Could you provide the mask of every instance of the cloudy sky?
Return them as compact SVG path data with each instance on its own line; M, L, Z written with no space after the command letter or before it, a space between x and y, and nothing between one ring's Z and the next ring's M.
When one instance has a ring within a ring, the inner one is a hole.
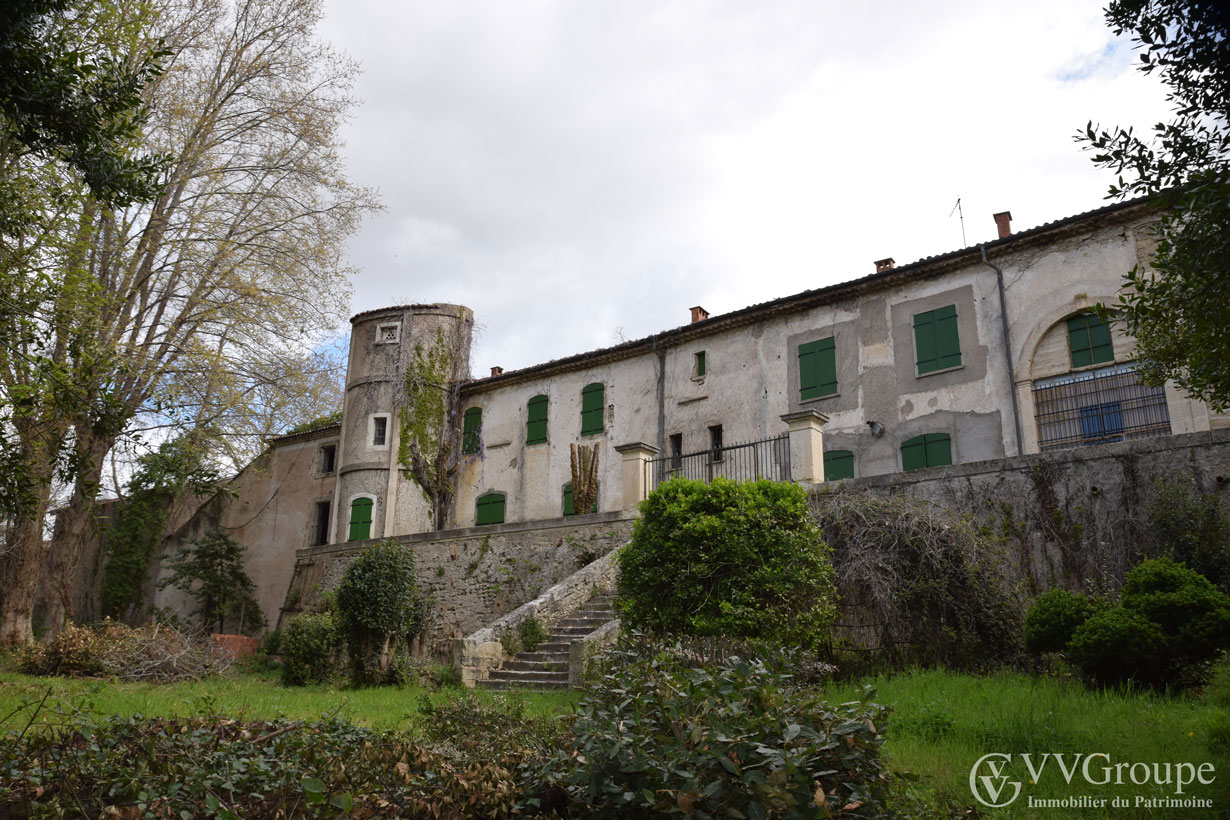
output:
M1166 116L1162 87L1133 70L1130 44L1107 29L1098 3L1068 0L835 3L824 0L489 0L382 0L326 0L321 36L363 64L357 92L363 100L345 134L352 181L378 188L385 206L350 242L349 260L356 267L354 312L394 303L445 301L471 306L481 327L473 359L475 376L495 365L518 368L686 324L692 304L717 313L871 273L874 260L892 255L899 264L995 238L992 212L1012 210L1014 231L1101 206L1110 177L1078 149L1071 136L1088 121L1144 127ZM965 242L954 206L959 196L964 214Z

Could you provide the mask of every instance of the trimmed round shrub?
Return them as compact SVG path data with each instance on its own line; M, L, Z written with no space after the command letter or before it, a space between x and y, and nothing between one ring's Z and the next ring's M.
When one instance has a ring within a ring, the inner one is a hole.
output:
M1230 597L1222 593L1204 576L1164 557L1142 562L1126 575L1121 601L1123 608L1143 616L1160 628L1167 644L1168 679L1182 683L1194 683L1203 678L1208 663L1222 651L1230 648Z
M1097 610L1097 604L1086 596L1061 589L1053 589L1038 597L1031 606L1024 622L1024 636L1026 649L1035 653L1062 651L1066 649L1076 629L1083 625Z
M282 669L282 683L287 686L300 686L326 682L331 676L335 667L339 644L334 615L327 613L304 613L297 615L288 622L281 636L280 647L283 656Z
M356 686L387 683L390 665L399 648L404 651L426 623L430 602L418 585L415 559L412 550L393 541L385 541L364 549L347 567L336 591L339 630L344 639L348 653L352 681Z
M1118 607L1094 614L1082 625L1076 629L1068 645L1068 657L1088 678L1102 685L1115 686L1124 684L1131 680L1141 684L1157 685L1164 677L1165 637L1158 626L1138 613Z
M765 481L738 483L719 477L709 484L679 479L665 482L644 501L629 544L619 555L618 603L625 626L658 635L681 635L710 638L755 639L810 648L821 644L836 614L834 577L828 550L809 515L806 492L794 484Z

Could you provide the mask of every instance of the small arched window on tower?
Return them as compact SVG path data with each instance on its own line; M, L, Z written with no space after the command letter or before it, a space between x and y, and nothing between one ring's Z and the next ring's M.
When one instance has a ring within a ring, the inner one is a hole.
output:
M348 541L366 540L370 538L374 501L371 497L357 497L351 501Z

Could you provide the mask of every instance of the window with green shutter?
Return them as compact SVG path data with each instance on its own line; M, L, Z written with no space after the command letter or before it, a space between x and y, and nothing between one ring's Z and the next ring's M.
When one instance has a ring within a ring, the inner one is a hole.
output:
M854 456L852 451L846 450L833 450L824 452L823 459L825 481L849 479L854 477Z
M1076 368L1114 361L1113 346L1109 326L1099 317L1090 312L1068 318L1067 323L1072 366Z
M370 537L374 499L361 497L353 500L351 504L348 541L364 540Z
M481 437L482 409L478 407L470 407L463 414L463 426L462 449L463 454L473 454L478 453L481 447Z
M527 434L526 443L529 445L547 442L547 423L548 397L544 395L537 395L529 400L527 418Z
M492 492L478 498L476 505L476 526L503 523L505 514L505 497L504 493Z
M914 315L913 325L916 349L918 375L959 366L962 363L955 305L951 305Z
M823 339L800 345L798 349L800 396L800 400L812 399L837 393L837 382L835 356L835 341L833 337Z
M571 482L564 486L563 493L563 516L571 516L576 514L573 501L573 496L572 485ZM598 512L597 496L596 495L590 512Z
M604 432L603 413L605 401L603 383L591 383L584 388L582 394L581 435L588 435Z
M707 370L706 351L699 351L694 354L694 378L701 378L705 377Z
M910 439L903 443L901 447L903 471L909 471L929 467L952 465L951 448L951 442L948 434L924 434Z

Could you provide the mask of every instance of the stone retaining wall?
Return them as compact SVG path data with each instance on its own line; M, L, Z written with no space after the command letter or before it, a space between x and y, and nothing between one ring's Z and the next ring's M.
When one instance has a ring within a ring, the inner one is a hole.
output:
M436 601L433 619L415 646L416 654L431 655L447 662L453 655L453 641L488 626L628 540L633 520L633 513L609 512L523 523L501 524L398 537L392 540L410 546L415 552L420 585L431 593ZM313 611L323 605L323 595L336 587L346 566L364 547L376 542L362 541L299 550L281 621L300 611Z
M1036 592L1056 585L1100 591L1119 589L1125 572L1137 561L1147 533L1148 515L1158 481L1186 484L1193 493L1221 496L1224 505L1230 473L1230 430L1222 430L1101 445L857 479L813 488L813 492L865 492L887 496L901 495L923 499L974 518L1007 545L1008 572Z

